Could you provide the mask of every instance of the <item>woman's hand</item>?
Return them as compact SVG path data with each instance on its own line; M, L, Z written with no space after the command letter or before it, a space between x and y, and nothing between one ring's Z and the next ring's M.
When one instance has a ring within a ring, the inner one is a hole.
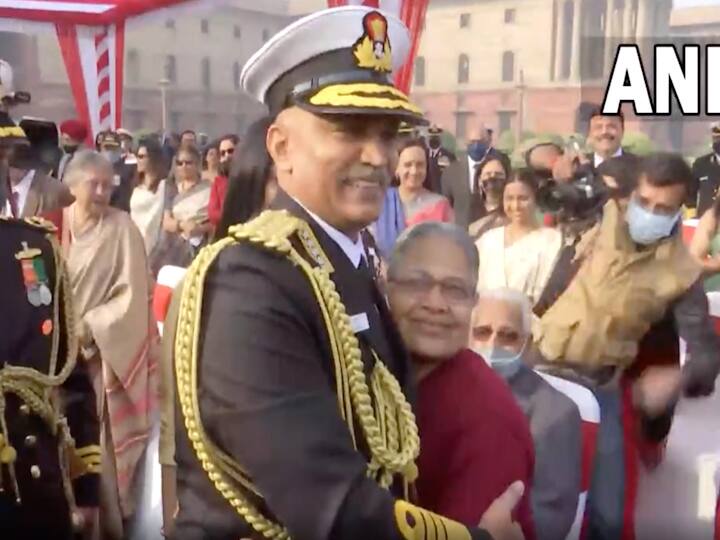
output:
M179 233L179 222L173 217L171 213L166 212L163 219L163 228L166 232L171 233Z
M185 236L189 238L198 235L199 231L199 227L198 223L194 220L190 219L191 220L184 221L179 223L179 227L183 234Z

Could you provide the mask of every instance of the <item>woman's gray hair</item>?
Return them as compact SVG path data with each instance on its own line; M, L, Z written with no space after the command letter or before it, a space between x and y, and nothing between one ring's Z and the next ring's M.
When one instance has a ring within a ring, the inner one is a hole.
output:
M67 166L62 182L71 187L79 182L83 179L83 173L89 170L107 169L111 173L113 169L112 165L108 159L99 153L93 150L82 150L75 153Z
M477 249L472 239L464 229L454 224L434 221L427 221L418 224L404 231L397 240L388 262L388 275L391 277L395 275L406 253L415 242L431 236L438 236L446 238L452 241L461 248L467 259L472 286L475 287L478 279L479 257ZM442 253L437 255L441 257Z
M477 306L480 306L484 300L490 300L501 301L514 306L521 311L523 330L526 336L531 334L532 330L532 307L529 298L523 292L508 288L498 288L496 289L481 289L478 293Z

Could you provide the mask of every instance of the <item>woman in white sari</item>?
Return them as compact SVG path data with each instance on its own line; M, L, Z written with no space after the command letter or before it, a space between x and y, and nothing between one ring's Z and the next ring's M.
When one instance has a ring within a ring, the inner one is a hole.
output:
M163 229L160 240L151 256L151 268L155 276L164 264L185 267L189 266L195 256L210 239L213 227L208 218L208 206L210 198L211 184L201 178L201 155L194 147L186 146L180 148L175 158L175 186L167 186L163 223Z
M94 538L118 540L125 538L126 526L135 509L134 484L136 480L136 469L146 448L152 416L157 409L156 381L157 333L150 309L150 281L143 239L128 214L109 206L113 175L112 166L108 160L94 151L87 150L77 153L66 169L65 180L76 201L62 213L61 236L79 324L77 330L83 359L87 364L93 379L101 428L102 467L99 523L95 525Z
M161 147L155 142L147 140L139 144L137 152L137 176L138 182L132 194L130 202L130 215L143 236L147 255L151 254L159 239L162 227L166 185L164 156Z
M476 243L480 258L478 288L488 290L499 288L510 288L525 293L533 305L537 302L548 280L562 245L562 234L557 230L541 226L538 219L536 201L537 184L531 171L523 169L515 172L505 186L503 192L503 209L508 225L490 230L480 237Z

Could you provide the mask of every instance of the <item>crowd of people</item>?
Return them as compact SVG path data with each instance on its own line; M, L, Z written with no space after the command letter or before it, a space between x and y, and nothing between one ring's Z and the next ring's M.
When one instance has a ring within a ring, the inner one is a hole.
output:
M493 133L478 121L460 152L447 149L439 126L422 127L424 118L390 82L374 82L395 99L390 107L350 88L342 105L297 93L305 78L351 84L363 69L387 70L391 48L363 46L397 30L377 12L358 7L299 23L261 50L242 76L242 85L270 111L245 131L202 144L193 130L135 138L127 130L101 131L88 148L89 127L74 119L61 123L57 152L33 141L0 138L1 225L14 219L44 217L57 245L58 277L64 270L76 320L61 339L78 340L78 357L92 388L96 443L74 449L94 460L84 473L97 476L94 497L76 489L69 505L74 531L96 539L151 538L160 531L137 530L140 495L150 479L145 454L158 422L165 536L179 539L269 537L313 540L354 538L560 540L582 533L590 540L633 539L638 461L651 470L660 464L678 399L711 395L720 367L720 341L712 328L706 292L720 291L720 123L712 127L713 152L690 167L682 156L663 152L639 157L622 150L624 117L595 110L588 119L587 153L540 139L525 147L520 167L493 145ZM47 521L12 512L28 489L23 459L17 461L16 499L0 493L0 537L49 538ZM167 265L188 269L171 302L161 341L152 307L156 276ZM348 34L307 59L288 36L348 24ZM580 411L566 385L591 393L601 412L597 443L588 449ZM4 425L0 437L0 489L9 483L12 452L32 450ZM690 246L681 238L682 217L694 211L700 220ZM30 308L55 302L33 289L22 267ZM17 347L0 339L0 360L13 360ZM0 132L18 135L6 112ZM679 337L688 344L688 359L680 366ZM578 517L578 506L589 488L586 510ZM355 52L340 58L334 52L345 47ZM0 406L5 389L0 368ZM52 505L45 513L68 511Z

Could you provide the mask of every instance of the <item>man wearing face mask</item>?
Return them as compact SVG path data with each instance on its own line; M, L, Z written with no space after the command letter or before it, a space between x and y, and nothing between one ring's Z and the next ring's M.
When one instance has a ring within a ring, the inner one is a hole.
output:
M136 165L126 164L123 158L121 143L121 138L115 131L106 131L99 134L97 138L98 147L101 154L105 156L112 164L114 173L113 184L110 206L129 212L130 206L130 199L132 194Z
M720 187L720 122L714 122L711 127L712 147L712 152L697 158L693 164L692 169L693 175L696 181L696 191L689 197L688 205L697 208L697 217L700 218L712 205L714 200L718 195Z
M455 154L443 146L441 138L443 131L439 126L432 124L428 130L427 144L429 149L428 153L429 157L428 176L428 188L435 193L442 193L442 175L444 170L457 160Z
M470 347L485 359L508 384L516 401L528 420L535 450L535 464L531 496L532 512L538 540L554 540L566 538L575 520L581 484L581 419L577 407L572 400L552 387L547 381L524 362L531 344L531 305L524 294L511 289L479 290L476 308L473 312L470 336Z
M477 167L481 162L492 154L498 152L492 146L491 130L487 129L481 122L470 130L466 152L459 154L457 161L451 164L444 172L442 178L443 195L449 199L455 212L455 223L466 229L472 223L485 215L484 205L475 181Z
M626 497L637 480L622 460L625 447L640 444L634 433L624 433L620 415L630 414L623 404L623 395L632 398L632 406L639 416L642 440L660 442L668 435L675 404L681 393L686 397L702 397L712 394L720 365L720 344L709 317L707 300L700 277L700 268L687 251L679 234L681 209L693 182L692 172L680 155L654 154L642 160L637 184L627 204L612 198L605 204L601 221L582 237L572 260L560 258L547 287L554 289L549 302L535 307L535 313L540 319L533 332L545 368L583 383L595 393L601 408L601 423L588 509L590 539L616 539L633 527L631 510L635 501ZM680 371L676 366L677 346L673 326L688 345L689 359Z
M229 134L221 138L218 145L219 159L218 175L214 180L211 189L208 211L209 220L215 227L219 224L221 217L230 174L230 170L232 163L236 145L238 144L238 136Z

